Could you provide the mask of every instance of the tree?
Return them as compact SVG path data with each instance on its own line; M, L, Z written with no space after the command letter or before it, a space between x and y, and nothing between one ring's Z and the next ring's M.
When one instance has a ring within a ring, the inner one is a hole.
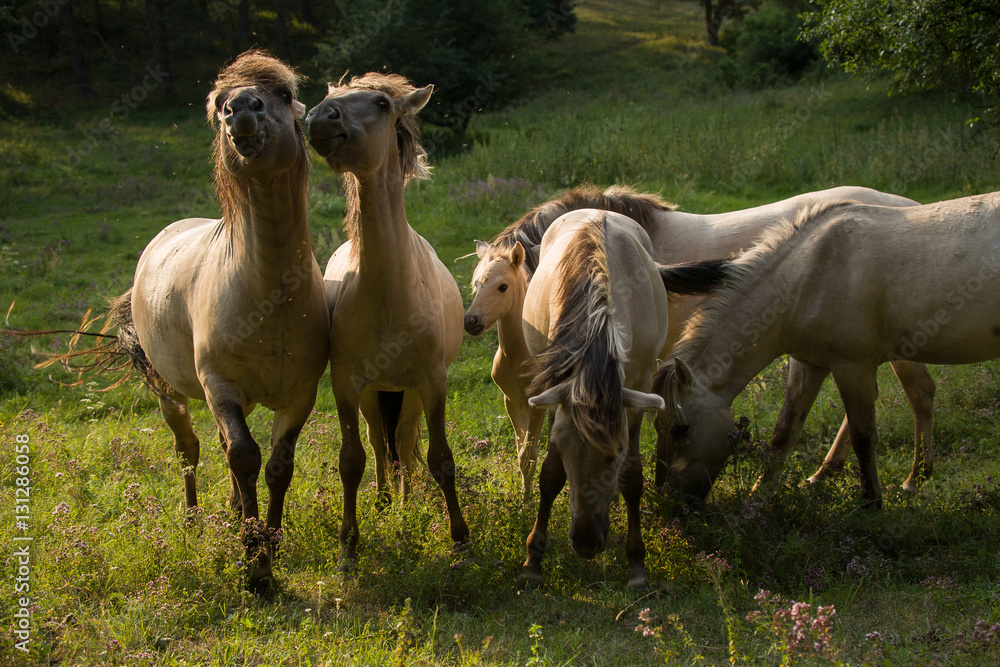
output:
M462 0L391 0L387 3L376 0L357 0L339 5L343 16L317 45L316 62L334 82L346 71L358 74L374 70L395 72L404 75L418 85L435 84L435 93L420 116L427 122L448 129L456 140L460 140L473 113L510 99L519 90L514 74L521 61L516 56L528 35L523 0L489 0L473 3Z
M891 75L895 92L906 93L923 90L936 90L981 108L988 125L1000 125L1000 4L995 0L825 0L820 13L811 14L804 36L818 38L824 58L870 84L885 73Z

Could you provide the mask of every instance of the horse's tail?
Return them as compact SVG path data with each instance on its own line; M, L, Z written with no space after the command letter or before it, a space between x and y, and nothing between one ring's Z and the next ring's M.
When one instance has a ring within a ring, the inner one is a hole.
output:
M667 292L673 294L691 295L708 293L719 287L730 275L731 260L725 259L710 260L670 265L663 265L657 264L657 268Z
M92 315L90 309L85 314L78 330L50 330L8 331L9 334L20 337L30 337L63 333L73 333L67 352L55 355L40 353L47 358L34 368L45 368L58 363L69 370L77 373L80 379L67 385L74 386L84 382L83 373L98 372L118 373L120 378L104 390L114 389L130 379L132 372L137 371L146 385L158 396L166 398L170 387L154 369L141 346L132 318L131 288L111 301L107 310L103 315ZM84 336L97 338L101 341L90 347L78 349ZM98 333L87 330L103 318L103 322ZM116 330L116 335L109 334L110 330Z
M400 465L400 459L396 444L396 431L402 407L404 393L400 391L378 391L378 399L382 429L386 447L388 451L390 464Z

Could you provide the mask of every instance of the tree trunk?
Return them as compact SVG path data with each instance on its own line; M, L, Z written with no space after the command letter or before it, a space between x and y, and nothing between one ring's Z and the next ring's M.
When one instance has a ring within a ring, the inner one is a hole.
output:
M278 49L278 55L285 60L290 60L288 49L288 42L286 16L285 0L276 0L276 13Z
M712 0L704 0L705 14L705 18L709 44L712 46L718 46L719 42L719 33L729 4L729 0L718 0L714 8Z
M154 57L159 76L163 80L164 91L169 97L173 92L172 79L167 42L167 28L165 16L165 0L146 0L147 19L151 34Z
M75 83L81 96L85 98L92 98L94 94L77 32L72 0L67 0L63 10L59 12L66 41L66 45L69 50L74 74Z
M250 48L251 44L250 9L249 0L239 0L238 7L238 42L241 52Z

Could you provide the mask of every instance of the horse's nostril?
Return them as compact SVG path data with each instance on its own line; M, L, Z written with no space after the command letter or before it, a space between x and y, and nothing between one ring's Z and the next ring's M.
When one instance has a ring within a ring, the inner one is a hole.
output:
M251 110L256 111L260 109L263 105L262 101L258 98L255 97L251 98L248 106Z
M341 119L341 111L335 107L331 107L327 114L328 119L336 121Z

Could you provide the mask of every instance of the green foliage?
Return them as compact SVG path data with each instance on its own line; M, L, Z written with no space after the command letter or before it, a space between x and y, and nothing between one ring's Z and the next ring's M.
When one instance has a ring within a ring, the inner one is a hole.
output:
M395 0L387 3L369 0L344 4L342 17L317 45L316 63L334 82L347 70L357 73L384 70L403 74L418 85L435 84L435 93L421 117L428 122L451 129L460 140L472 115L478 111L495 107L514 97L518 90L515 83L522 61L514 57L526 44L525 18L521 0L494 0L472 3L459 0Z
M803 23L800 14L814 5L808 0L770 0L757 10L733 22L724 25L720 37L720 45L727 51L727 57L722 59L719 64L726 85L751 88L794 82L812 69L819 56L815 44L799 39Z
M821 42L820 50L827 60L870 84L886 72L891 78L894 90L901 93L929 90L974 103L982 108L983 118L991 125L1000 123L1000 7L994 0L875 0L825 0L821 12L810 15L810 25L804 34Z
M574 11L574 7L578 4L577 0L523 0L524 5L528 20L528 29L549 38L554 39L568 32L574 32L577 24L577 17Z

